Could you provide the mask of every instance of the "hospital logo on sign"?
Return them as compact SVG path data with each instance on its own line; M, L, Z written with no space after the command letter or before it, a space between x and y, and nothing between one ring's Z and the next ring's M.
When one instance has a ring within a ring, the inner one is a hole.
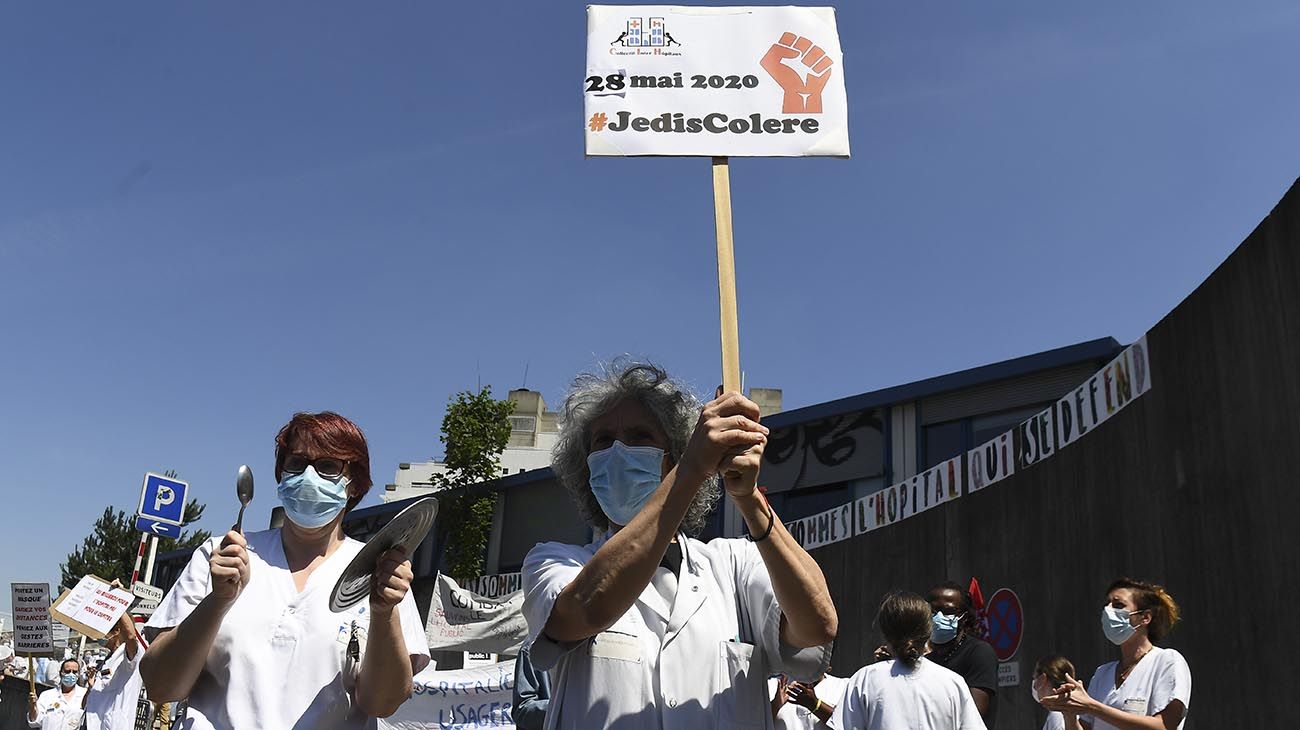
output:
M671 47L681 47L681 43L668 31L662 17L629 17L626 22L625 27L609 45L635 49L654 49L658 52Z

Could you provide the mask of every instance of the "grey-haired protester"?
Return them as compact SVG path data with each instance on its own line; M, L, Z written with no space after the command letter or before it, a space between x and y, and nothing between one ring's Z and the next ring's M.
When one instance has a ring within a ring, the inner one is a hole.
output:
M765 680L774 671L813 681L826 670L838 620L820 567L791 537L756 485L767 434L756 404L737 393L727 393L704 405L656 365L624 363L577 377L565 403L552 466L598 537L588 545L541 543L528 553L522 570L532 663L554 679L547 728L663 728L770 727ZM749 539L694 539L724 493L746 522Z

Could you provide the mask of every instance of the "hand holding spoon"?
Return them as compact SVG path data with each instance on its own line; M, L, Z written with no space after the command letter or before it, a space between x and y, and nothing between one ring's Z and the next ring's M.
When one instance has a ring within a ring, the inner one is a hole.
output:
M242 521L245 509L252 500L254 495L254 483L251 469L246 465L241 465L238 471L236 488L237 496L241 504L237 520L231 531L242 532Z

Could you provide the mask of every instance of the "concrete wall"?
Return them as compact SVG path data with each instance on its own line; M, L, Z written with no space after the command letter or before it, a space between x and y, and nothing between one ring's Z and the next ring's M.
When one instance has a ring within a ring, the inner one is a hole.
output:
M1220 268L1148 333L1153 389L1096 429L1052 457L984 490L896 525L812 551L828 577L842 620L833 673L846 676L868 661L880 638L871 621L882 594L897 587L923 592L938 580L979 578L987 595L1000 586L1014 589L1024 605L1026 631L1018 655L1022 685L1001 691L998 728L1037 728L1044 717L1029 695L1028 676L1037 657L1057 650L1072 658L1084 678L1117 653L1100 632L1098 615L1106 586L1119 575L1165 584L1185 611L1185 619L1163 643L1186 655L1195 680L1188 728L1291 727L1289 687L1294 687L1291 618L1299 599L1294 456L1300 445L1300 189L1298 184Z

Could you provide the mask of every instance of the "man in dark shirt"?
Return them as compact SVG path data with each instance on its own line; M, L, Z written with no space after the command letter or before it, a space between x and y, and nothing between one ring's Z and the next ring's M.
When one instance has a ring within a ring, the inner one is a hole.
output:
M991 646L976 635L978 619L973 609L971 596L966 589L953 582L946 582L931 589L927 595L934 617L931 645L933 650L926 658L962 676L966 682L979 712L987 727L992 730L996 725L997 658Z

